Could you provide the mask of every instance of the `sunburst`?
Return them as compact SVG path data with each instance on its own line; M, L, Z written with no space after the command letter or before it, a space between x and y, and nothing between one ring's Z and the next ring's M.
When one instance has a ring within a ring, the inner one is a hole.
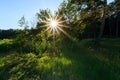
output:
M48 14L48 17L45 17L45 20L41 22L45 23L46 24L42 26L47 27L45 31L43 32L50 31L53 35L53 40L55 36L55 35L59 34L61 32L71 39L73 39L67 32L63 30L63 27L68 28L70 28L68 26L64 25L63 25L65 21L66 23L66 20L62 20L62 19L63 18L58 15L52 16L54 15Z
M58 17L58 15L54 16L52 16L48 15L50 16L46 19L45 24L47 25L44 25L48 27L47 28L46 30L51 30L49 31L53 33L53 35L58 34L59 34L60 30L60 28L61 30L63 26L64 28L63 22L66 22L61 20L62 18L63 17Z

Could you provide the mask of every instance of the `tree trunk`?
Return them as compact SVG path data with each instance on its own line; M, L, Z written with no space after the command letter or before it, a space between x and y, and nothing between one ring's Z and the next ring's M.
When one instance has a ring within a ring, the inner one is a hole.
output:
M103 8L102 12L101 21L100 31L98 36L96 40L96 44L100 44L99 43L102 37L104 31L105 21L106 16L105 18L106 15L106 12L107 0L104 0Z
M116 30L116 37L118 37L118 28L119 20L117 18Z
M108 22L109 26L109 33L108 31L109 35L108 33L110 39L112 36L112 26L111 22L112 22L111 16L107 17L109 18L109 24Z

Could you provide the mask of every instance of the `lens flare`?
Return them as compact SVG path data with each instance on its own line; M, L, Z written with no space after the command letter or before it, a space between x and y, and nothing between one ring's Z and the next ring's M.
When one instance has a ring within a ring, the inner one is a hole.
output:
M63 30L63 27L68 28L70 27L63 25L65 21L66 23L66 20L62 20L63 17L61 17L58 15L53 16L50 14L49 13L47 18L46 16L44 21L41 21L46 24L42 26L45 27L47 27L45 31L43 32L50 31L53 35L54 38L55 36L55 35L59 34L61 32L67 36L68 38L72 39L72 38L67 32Z
M58 26L58 22L54 20L51 20L50 22L50 26L53 28L57 27Z
M63 17L58 17L58 15L54 16L51 16L49 13L49 17L45 19L47 20L43 22L46 24L44 25L48 27L47 28L46 30L50 30L51 33L53 33L53 35L59 34L60 30L61 29L63 29L61 28L65 26L61 24L63 24L63 22L66 22L61 20L62 18ZM59 28L60 28L60 29L59 30Z

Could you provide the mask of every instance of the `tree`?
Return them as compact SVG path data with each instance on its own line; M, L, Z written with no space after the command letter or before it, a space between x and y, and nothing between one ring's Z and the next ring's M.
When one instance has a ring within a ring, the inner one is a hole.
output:
M120 17L120 0L115 0L116 12L117 17L116 30L116 37L118 37L119 27L118 28L119 24L120 20L119 21Z
M98 27L100 23L100 14L102 13L100 13L102 1L100 0L99 1L95 0L66 0L61 4L60 8L62 12L65 19L67 19L67 22L66 22L70 27L70 32L69 30L70 34L73 34L71 35L75 36L79 39L84 38L95 38L98 32Z
M109 33L110 31L110 35L111 37L115 36L113 37L118 37L119 35L119 27L120 23L119 25L120 21L120 4L119 6L120 2L119 0L115 0L115 1L107 5L107 9L108 9L106 14L109 16L106 17L107 21L109 17L109 22L108 20L109 24L109 28L110 30ZM107 23L107 22L106 21L106 23ZM106 28L105 27L105 29L106 29Z
M107 4L107 0L104 0L103 5L102 13L101 18L101 22L100 31L98 36L96 40L97 45L100 41L104 31L105 22L106 16Z
M28 27L28 20L27 22L24 16L22 16L20 20L18 22L20 27L24 27L24 29L28 29L29 25Z
M47 10L40 10L38 14L37 12L37 17L38 23L37 21L37 26L36 26L38 29L45 25L45 22L43 22L47 20L47 18L50 18L48 17L52 15L50 11L51 10L45 9Z

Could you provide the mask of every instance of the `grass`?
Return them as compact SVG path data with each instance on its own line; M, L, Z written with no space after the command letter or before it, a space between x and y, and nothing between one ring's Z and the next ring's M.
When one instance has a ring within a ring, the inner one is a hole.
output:
M33 53L22 54L17 52L11 47L12 43L12 40L1 40L0 43L0 49L3 51L0 51L0 80L120 80L120 39L103 39L99 47L92 45L94 44L93 40L89 39L88 39L78 42L80 43L66 44L64 47L63 45L61 51L62 55L58 57L59 56L50 56L44 55L41 57L38 56ZM4 44L4 48L2 48L3 46ZM10 45L9 46L9 47L6 46Z

